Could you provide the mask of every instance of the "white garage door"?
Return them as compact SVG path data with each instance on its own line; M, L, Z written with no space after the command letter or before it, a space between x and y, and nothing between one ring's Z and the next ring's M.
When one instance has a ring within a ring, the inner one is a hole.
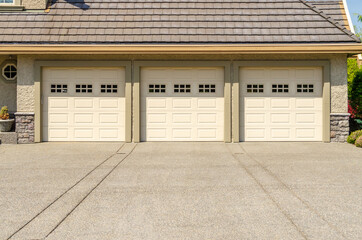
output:
M43 83L42 88L43 96L43 141L125 141L125 70L120 68L82 68L78 69L52 68L47 68L43 70Z
M322 141L322 68L240 68L240 105L241 119L240 124L241 134L240 132L241 141Z
M141 73L141 141L223 141L224 137L224 72L223 68L142 68Z

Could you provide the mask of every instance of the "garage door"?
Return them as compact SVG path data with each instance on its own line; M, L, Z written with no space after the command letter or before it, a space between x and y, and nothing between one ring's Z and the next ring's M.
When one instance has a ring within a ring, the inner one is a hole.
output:
M223 68L141 68L141 141L223 141L224 137L224 72Z
M241 114L240 129L241 141L322 141L322 68L240 68L240 110Z
M43 141L125 141L125 70L117 68L110 69L90 68L75 69L47 68L43 70L42 100L43 104Z

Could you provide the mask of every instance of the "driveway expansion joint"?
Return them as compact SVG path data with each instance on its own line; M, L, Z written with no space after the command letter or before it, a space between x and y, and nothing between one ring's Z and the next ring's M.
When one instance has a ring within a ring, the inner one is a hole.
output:
M264 166L257 160L252 156L239 144L239 146L243 151L247 157L251 160L257 164L253 166L256 166L261 168L266 174L270 176L274 179L285 189L303 205L313 214L314 214L324 222L328 225L328 227L332 229L337 233L343 237L343 239L347 239L345 235L338 229L332 224L328 221L317 211L304 200L300 197L286 184L277 176L272 172ZM292 221L296 228L302 233L303 233L303 235L307 240L307 234L304 233L292 219L292 215L291 217L290 214L286 213L286 210L278 203L276 199L271 196L271 192L264 188L263 183L260 182L254 174L250 172L244 164L238 159L234 156L243 167L253 178L258 184L268 196L278 207L289 220Z
M38 219L44 218L48 218L52 215L47 213L51 208L56 206L57 204L65 199L69 198L69 195L72 195L72 192L80 185L84 184L89 176L95 173L100 170L102 166L103 166L108 162L112 160L112 158L118 155L117 153L123 148L125 144L121 144L123 145L115 152L109 156L81 178L49 204L32 218L7 238L7 240L15 240L19 238L17 236L22 234L25 236L29 236L29 233L24 234L23 232L29 231L30 225L37 221L42 221L42 224L45 224L44 221ZM132 152L130 151L129 153L124 155L122 159L119 163L121 163ZM31 239L45 239L49 234L49 233L44 237L39 236ZM82 200L75 205L78 206ZM63 217L62 221L65 219ZM58 223L56 226L60 225ZM56 230L54 228L52 231ZM94 189L90 190L93 191ZM73 211L74 209L70 210ZM134 147L132 150L133 151Z

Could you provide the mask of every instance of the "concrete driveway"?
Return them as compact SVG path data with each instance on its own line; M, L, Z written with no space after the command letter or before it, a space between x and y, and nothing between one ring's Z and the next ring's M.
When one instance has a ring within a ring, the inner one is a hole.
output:
M209 239L231 240L240 239L362 239L362 150L346 144L300 143L249 143L235 144L213 143L144 143L140 144L98 143L46 143L33 145L0 145L0 239L103 239L140 239L144 240L155 239Z

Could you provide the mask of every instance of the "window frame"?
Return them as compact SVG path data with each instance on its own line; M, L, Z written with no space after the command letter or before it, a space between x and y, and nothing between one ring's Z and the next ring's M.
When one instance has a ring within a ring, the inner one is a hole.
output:
M16 60L5 60L0 66L0 77L4 82L9 83L16 83L18 74L18 68ZM15 67L16 69L16 76L13 78L9 78L4 75L4 71L7 66L8 66L11 65Z

